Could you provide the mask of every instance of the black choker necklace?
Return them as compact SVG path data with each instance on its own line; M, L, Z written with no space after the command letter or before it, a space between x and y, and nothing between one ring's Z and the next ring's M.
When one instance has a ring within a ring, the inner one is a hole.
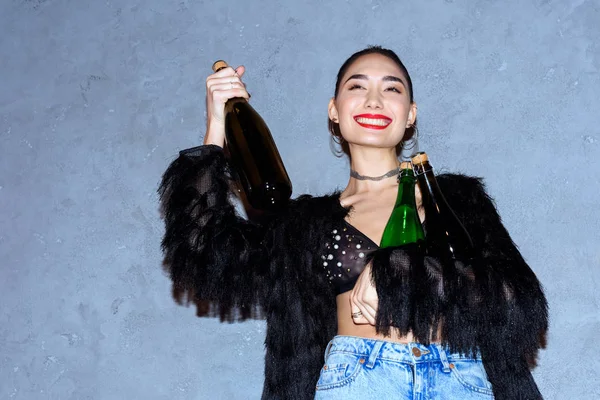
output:
M358 180L364 180L379 181L386 178L392 177L398 175L399 171L400 171L400 167L398 167L393 169L382 175L373 177L369 176L365 176L361 175L357 172L356 171L351 169L350 173L351 177L352 177Z

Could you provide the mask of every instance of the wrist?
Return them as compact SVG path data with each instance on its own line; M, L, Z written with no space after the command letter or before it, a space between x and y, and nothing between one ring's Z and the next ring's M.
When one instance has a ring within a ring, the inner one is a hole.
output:
M224 124L220 123L215 123L213 122L208 124L207 130L204 139L204 145L216 145L220 147L224 147L225 137L225 129Z

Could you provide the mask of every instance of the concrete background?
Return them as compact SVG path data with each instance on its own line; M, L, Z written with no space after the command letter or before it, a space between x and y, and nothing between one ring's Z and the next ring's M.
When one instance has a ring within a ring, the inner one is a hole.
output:
M413 1L372 0L298 1L144 1L2 0L0 8L0 399L255 399L261 393L264 325L260 320L231 325L194 317L194 309L177 306L170 297L170 283L162 272L159 244L162 233L156 191L161 174L180 149L200 144L205 125L203 84L215 58L247 66L246 80L254 106L270 125L294 184L294 193L322 194L345 185L348 174L346 161L330 154L325 112L339 66L351 53L373 43L396 50L412 73L420 113L421 149L428 151L438 170L460 171L484 177L511 234L543 283L551 306L551 327L547 349L541 353L535 376L546 399L599 399L598 370L600 271L598 196L600 167L600 4L599 0Z

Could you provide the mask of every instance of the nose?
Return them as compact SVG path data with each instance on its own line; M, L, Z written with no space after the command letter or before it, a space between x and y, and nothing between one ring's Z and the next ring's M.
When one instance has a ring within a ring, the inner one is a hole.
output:
M379 109L381 109L383 106L380 95L377 91L372 91L367 95L366 102L365 106L368 108Z

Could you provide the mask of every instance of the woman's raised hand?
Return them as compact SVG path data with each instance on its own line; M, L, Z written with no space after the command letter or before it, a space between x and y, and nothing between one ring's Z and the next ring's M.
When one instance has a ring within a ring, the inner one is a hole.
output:
M214 144L223 147L225 142L225 117L224 106L228 99L239 97L249 99L250 95L246 90L245 84L240 80L245 71L245 67L240 66L234 70L232 67L227 67L207 77L206 82L207 129L203 144Z

